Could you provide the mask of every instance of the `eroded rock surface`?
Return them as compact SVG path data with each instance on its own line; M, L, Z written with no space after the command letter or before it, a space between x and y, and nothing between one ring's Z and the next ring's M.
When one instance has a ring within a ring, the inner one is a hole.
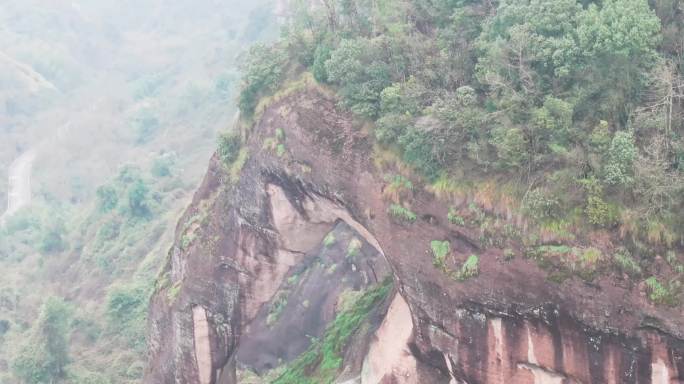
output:
M327 326L334 318L339 309L353 299L355 295L379 283L384 279L389 277L390 271L385 259L356 232L343 221L339 221L326 236L324 241L309 252L301 263L291 270L275 294L271 305L262 306L256 317L243 331L238 349L237 360L240 365L261 374L293 360L307 349L312 338L321 338Z
M150 306L150 360L146 383L236 383L235 367L265 374L272 368L292 360L308 346L308 336L318 337L335 316L342 292L360 291L391 274L396 288L346 348L337 383L582 383L671 384L684 382L684 315L680 308L653 307L639 293L602 280L590 286L574 278L559 284L550 282L535 264L521 257L504 263L497 257L502 251L480 247L468 233L456 231L444 220L445 206L427 192L415 191L412 208L420 218L410 226L396 223L386 213L390 203L382 195L386 177L372 160L372 140L331 100L313 90L293 94L267 108L246 139L250 155L237 182L231 183L226 169L214 158L204 181L178 227L177 240ZM480 255L480 276L464 281L455 281L433 265L429 242L434 239L451 241L453 258L462 261L473 251ZM263 145L264 140L275 137L276 128L284 130L282 157ZM346 256L352 238L357 238L362 247L356 258ZM339 242L326 248L325 239L332 232Z

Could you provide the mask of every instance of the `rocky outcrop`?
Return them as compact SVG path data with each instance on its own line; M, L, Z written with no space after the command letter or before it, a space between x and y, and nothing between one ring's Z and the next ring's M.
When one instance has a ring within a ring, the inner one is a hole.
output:
M260 119L245 135L249 156L235 181L215 157L193 202L179 223L176 241L151 303L149 326L150 357L146 383L236 383L236 370L254 372L245 382L264 380L269 371L293 361L310 346L311 339L319 339L347 302L390 276L394 279L394 292L376 306L342 351L343 363L337 373L337 383L684 383L684 317L680 308L653 307L638 291L621 287L606 278L589 285L576 278L553 284L535 264L520 256L504 262L501 249L481 246L470 234L447 223L445 205L428 192L413 191L412 208L418 219L409 225L394 221L386 214L389 204L382 194L387 183L384 170L373 159L373 144L367 133L331 100L312 88L286 97L267 108ZM453 262L463 262L471 253L479 254L480 276L458 282L433 265L430 240L450 240ZM276 140L281 147L276 152L270 144Z

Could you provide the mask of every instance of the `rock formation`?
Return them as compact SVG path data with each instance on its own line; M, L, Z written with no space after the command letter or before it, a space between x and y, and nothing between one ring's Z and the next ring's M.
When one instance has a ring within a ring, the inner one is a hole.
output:
M636 289L623 288L609 279L599 279L590 285L576 278L552 283L536 264L518 254L509 261L496 246L482 246L471 232L455 228L446 219L446 206L427 191L414 191L411 209L418 215L412 224L398 222L386 213L390 204L382 195L386 184L381 164L373 159L373 140L348 114L337 109L335 100L312 88L291 93L267 107L251 128L242 131L248 156L237 178L214 156L202 185L178 225L176 240L152 301L149 323L150 360L145 383L227 384L265 380L268 373L296 360L314 340L321 340L337 315L356 298L392 278L392 288L376 303L340 353L342 364L334 371L336 383L558 383L663 384L684 383L684 317L680 308L653 307ZM462 263L471 253L479 254L479 276L462 281L452 278L433 265L430 240L448 240L451 245L450 263Z

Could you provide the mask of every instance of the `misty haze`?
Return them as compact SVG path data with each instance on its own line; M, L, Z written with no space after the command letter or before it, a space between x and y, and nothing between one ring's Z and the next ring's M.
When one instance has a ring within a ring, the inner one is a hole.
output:
M684 1L671 0L0 0L0 384L684 384Z

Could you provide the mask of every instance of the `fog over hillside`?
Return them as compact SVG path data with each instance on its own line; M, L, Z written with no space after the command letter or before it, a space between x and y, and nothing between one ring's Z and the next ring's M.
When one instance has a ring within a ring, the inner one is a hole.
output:
M37 364L50 347L41 334L47 318L63 315L63 325L68 331L65 377L76 383L112 383L139 382L143 370L145 308L158 268L164 259L179 210L186 205L214 149L218 132L229 129L236 114L235 99L239 81L239 63L245 48L256 41L272 39L278 32L276 11L272 0L89 0L77 1L43 0L1 0L0 7L0 179L1 215L9 203L9 214L3 215L0 235L0 383L18 383L23 375L47 375L60 364ZM27 373L28 368L41 366L43 371Z

